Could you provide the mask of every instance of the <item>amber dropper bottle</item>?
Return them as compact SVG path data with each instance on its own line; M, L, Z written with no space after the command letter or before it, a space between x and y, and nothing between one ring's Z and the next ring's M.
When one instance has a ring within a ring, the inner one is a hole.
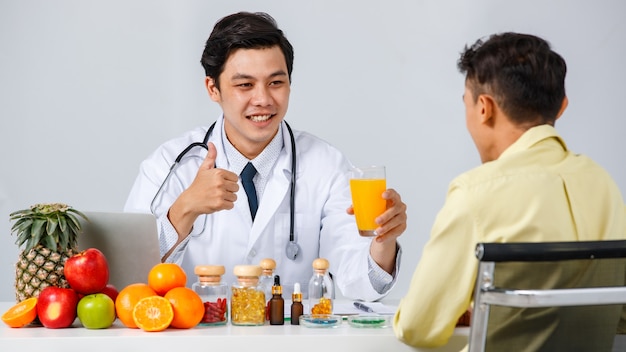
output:
M299 319L303 312L302 295L300 285L299 283L294 283L294 290L292 294L291 317L291 325L299 325Z
M274 278L274 284L272 287L272 297L269 303L270 317L270 325L284 325L284 300L282 297L282 287L280 284L280 278L277 274Z

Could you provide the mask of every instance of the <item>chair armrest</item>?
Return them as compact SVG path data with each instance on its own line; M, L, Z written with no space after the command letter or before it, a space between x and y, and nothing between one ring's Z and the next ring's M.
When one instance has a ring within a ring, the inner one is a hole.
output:
M476 256L479 261L496 262L508 262L515 261L522 262L545 261L553 261L583 259L606 258L626 258L626 240L612 240L608 241L587 241L569 242L505 243L478 243L476 247Z
M597 288L561 289L537 290L511 290L494 288L490 289L484 289L481 295L481 303L495 305L522 308L527 308L568 306L626 304L626 287L599 287Z

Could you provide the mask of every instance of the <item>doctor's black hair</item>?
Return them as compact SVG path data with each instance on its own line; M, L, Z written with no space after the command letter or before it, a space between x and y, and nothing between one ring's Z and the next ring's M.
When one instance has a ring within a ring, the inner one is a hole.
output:
M205 45L201 60L206 76L214 79L216 86L219 90L219 76L223 72L225 63L232 52L237 49L250 49L269 48L278 45L284 54L290 82L293 66L294 54L292 46L277 25L276 21L268 14L260 12L253 13L247 12L239 12L220 19L216 24Z
M513 122L519 124L554 124L565 97L565 78L567 69L565 60L557 53L553 51L546 40L533 35L508 32L492 35L485 41L479 39L470 47L466 46L459 59L457 65L460 72L466 74L466 83L472 94L475 102L480 94L489 94Z

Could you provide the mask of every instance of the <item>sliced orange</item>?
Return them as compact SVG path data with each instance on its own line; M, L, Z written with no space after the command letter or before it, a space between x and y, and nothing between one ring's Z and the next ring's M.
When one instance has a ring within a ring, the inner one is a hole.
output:
M25 326L29 324L34 321L37 315L36 305L38 300L36 296L25 300L15 305L10 308L3 314L1 318L4 323L13 328L17 328Z
M151 296L140 299L134 307L133 312L133 318L136 325L140 328L145 331L153 332L162 331L168 328L172 321L174 316L174 312L171 304L168 299L161 296Z
M135 283L127 286L119 292L115 302L116 313L119 320L128 328L138 328L136 324L134 323L133 312L134 307L139 300L146 297L158 295L146 283Z

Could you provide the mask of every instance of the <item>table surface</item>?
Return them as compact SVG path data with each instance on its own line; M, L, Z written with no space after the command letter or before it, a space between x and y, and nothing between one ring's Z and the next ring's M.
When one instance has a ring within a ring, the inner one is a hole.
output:
M72 327L64 329L50 329L39 327L10 328L4 324L0 324L0 352L23 351L56 351L69 352L73 351L88 352L104 351L111 352L134 351L181 351L194 349L200 351L250 351L261 352L292 351L296 352L305 351L325 352L334 351L399 351L423 351L405 345L396 339L392 328L354 328L344 320L341 325L334 328L312 328L291 325L288 321L282 326L233 326L229 324L222 326L200 326L190 329L170 329L160 332L145 332L139 329L130 329L123 326L118 319L109 329L92 330L84 328L77 319ZM467 344L468 328L457 328L449 343L442 348L423 350L440 352L459 351ZM0 302L0 312L6 312L15 302Z

